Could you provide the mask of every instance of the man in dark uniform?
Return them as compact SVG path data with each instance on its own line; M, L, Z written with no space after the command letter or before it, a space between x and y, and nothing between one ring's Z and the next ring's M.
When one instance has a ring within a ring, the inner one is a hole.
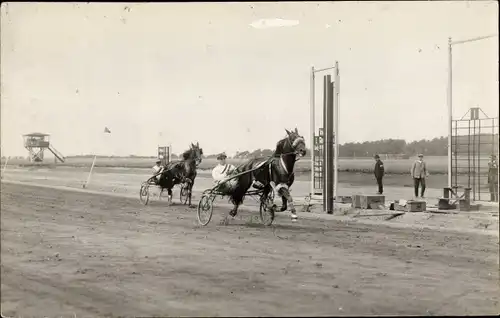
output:
M378 193L376 194L383 194L383 185L382 180L385 173L385 171L383 163L380 159L380 157L377 153L374 157L376 161L374 171L375 177L377 181L378 187Z

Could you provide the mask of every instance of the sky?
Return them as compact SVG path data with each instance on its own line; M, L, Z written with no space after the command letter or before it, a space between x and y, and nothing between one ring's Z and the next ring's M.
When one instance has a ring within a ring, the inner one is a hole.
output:
M6 156L27 155L21 135L32 132L50 133L53 146L65 155L91 154L112 155L156 155L158 145L171 145L174 153L181 153L193 142L199 142L205 154L271 148L285 135L285 129L298 129L308 142L310 138L310 67L326 68L338 61L341 81L339 103L339 143L401 138L410 141L447 135L447 37L459 40L498 33L498 5L496 1L413 2L354 2L171 3L1 3L1 151ZM462 117L470 107L481 107L489 117L498 117L498 36L485 40L453 46L453 117ZM317 125L321 122L322 74L318 74L316 84ZM112 134L103 134L104 127L108 127Z

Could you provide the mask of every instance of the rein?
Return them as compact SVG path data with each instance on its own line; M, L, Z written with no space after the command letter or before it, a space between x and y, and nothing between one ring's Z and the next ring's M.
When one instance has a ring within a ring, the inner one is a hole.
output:
M212 190L214 190L218 187L220 183L229 181L234 179L242 175L250 173L260 169L264 166L270 163L274 157L275 159L274 155L273 155L268 157L268 158L263 164L258 166L258 167L232 175L231 176L220 181L218 185L214 186ZM293 155L298 155L298 152L296 150L289 152L280 154L280 158L281 160L284 156ZM289 138L287 138L287 141L292 148L294 147L293 143L291 142ZM299 161L300 156L295 160L295 161ZM301 137L297 137L302 139L304 139Z

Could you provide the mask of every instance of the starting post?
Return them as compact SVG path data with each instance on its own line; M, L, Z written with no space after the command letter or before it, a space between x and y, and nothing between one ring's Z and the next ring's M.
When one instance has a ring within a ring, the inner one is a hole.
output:
M310 131L312 148L311 155L311 180L310 199L322 200L323 205L323 211L332 215L334 207L334 201L337 196L338 164L338 124L340 84L339 65L336 61L335 66L322 69L311 68L310 125ZM322 122L317 132L316 129L315 84L315 74L321 72L333 70L333 75L329 74L324 76L323 93L323 103Z

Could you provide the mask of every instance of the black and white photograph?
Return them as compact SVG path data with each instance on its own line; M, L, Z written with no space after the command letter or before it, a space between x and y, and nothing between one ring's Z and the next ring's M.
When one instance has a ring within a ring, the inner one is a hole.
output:
M103 2L1 2L0 31L1 178L0 317L182 317L495 316L500 313L499 254L499 76L498 1L447 1Z

